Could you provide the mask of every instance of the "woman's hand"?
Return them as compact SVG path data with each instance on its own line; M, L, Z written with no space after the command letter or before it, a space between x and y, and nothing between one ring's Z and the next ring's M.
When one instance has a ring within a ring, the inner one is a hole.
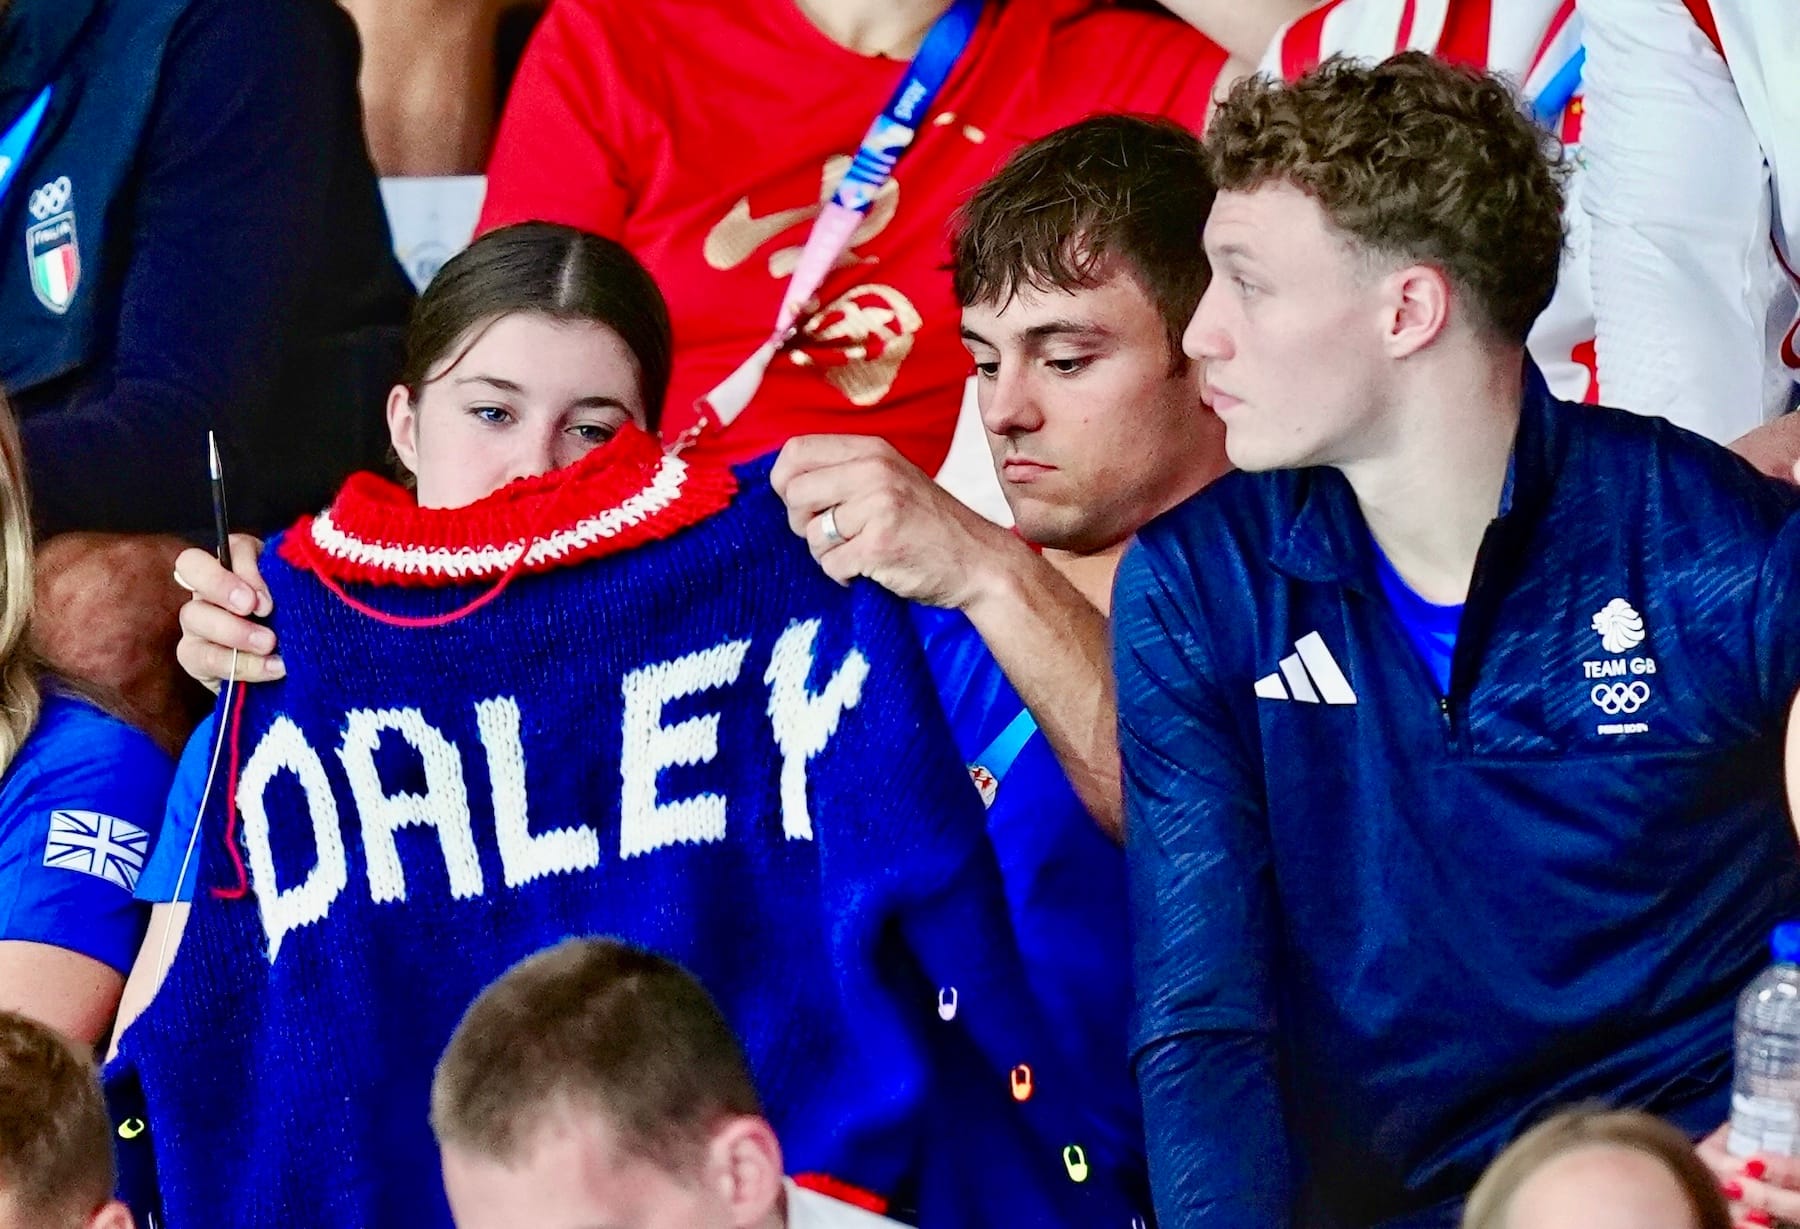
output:
M1734 1222L1740 1226L1764 1226L1800 1223L1800 1158L1770 1156L1759 1154L1748 1158L1732 1156L1725 1150L1729 1127L1722 1126L1698 1145L1698 1154L1719 1180L1722 1191L1730 1203Z
M174 579L194 596L180 611L181 636L176 655L184 671L216 693L233 669L233 653L236 649L235 679L248 683L283 678L286 668L277 654L274 632L252 620L270 614L273 602L256 565L262 542L247 534L232 534L230 540L233 568L228 572L211 553L192 547L177 557Z

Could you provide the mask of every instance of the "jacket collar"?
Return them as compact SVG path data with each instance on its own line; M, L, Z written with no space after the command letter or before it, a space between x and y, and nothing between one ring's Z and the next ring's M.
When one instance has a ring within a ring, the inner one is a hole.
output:
M1348 480L1336 469L1321 467L1300 471L1292 488L1292 515L1271 552L1271 564L1285 574L1302 581L1344 583L1367 594L1378 591L1371 537ZM1526 358L1520 420L1495 526L1504 530L1533 523L1552 492L1566 444L1567 425L1536 364Z
M11 122L46 85L50 85L66 64L103 0L8 0L0 17L0 126ZM123 3L138 3L142 0L114 0Z

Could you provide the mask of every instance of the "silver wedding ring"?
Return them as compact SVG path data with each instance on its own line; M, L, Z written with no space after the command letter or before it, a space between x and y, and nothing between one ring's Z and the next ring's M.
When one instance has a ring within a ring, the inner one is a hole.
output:
M827 508L820 516L821 533L826 543L831 546L842 545L847 540L837 526L835 519L835 506Z

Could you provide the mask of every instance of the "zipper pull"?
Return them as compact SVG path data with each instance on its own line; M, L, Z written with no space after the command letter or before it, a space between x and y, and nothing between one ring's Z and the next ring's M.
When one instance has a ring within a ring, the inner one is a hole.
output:
M1454 721L1448 696L1439 696L1438 707L1444 721L1447 730L1454 732Z

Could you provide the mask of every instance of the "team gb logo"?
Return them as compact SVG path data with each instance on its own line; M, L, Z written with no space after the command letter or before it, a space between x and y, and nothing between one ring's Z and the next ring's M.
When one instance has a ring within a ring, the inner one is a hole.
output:
M1644 622L1638 612L1623 598L1615 598L1593 616L1591 627L1600 636L1604 649L1610 653L1622 653L1638 646L1645 638Z

